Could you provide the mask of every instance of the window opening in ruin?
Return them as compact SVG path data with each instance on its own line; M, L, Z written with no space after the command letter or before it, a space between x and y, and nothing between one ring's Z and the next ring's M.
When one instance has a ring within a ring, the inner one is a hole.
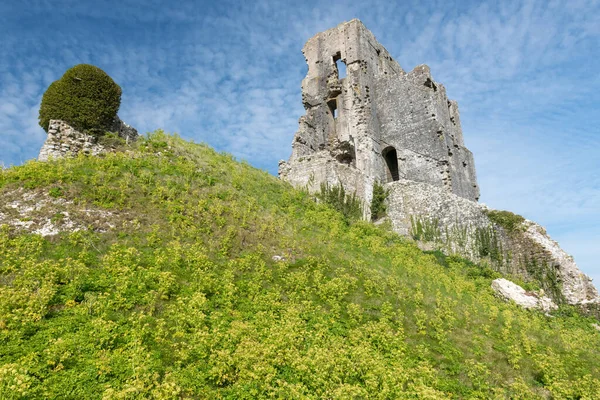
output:
M341 60L341 54L342 53L338 52L333 56L333 60L336 65L336 66L338 73L338 79L342 79L346 77L346 66L345 62Z
M383 150L382 155L385 159L387 168L386 173L387 182L398 181L399 179L398 161L396 149L391 146Z
M327 102L331 113L334 119L337 119L338 115L337 101L336 99L332 99Z

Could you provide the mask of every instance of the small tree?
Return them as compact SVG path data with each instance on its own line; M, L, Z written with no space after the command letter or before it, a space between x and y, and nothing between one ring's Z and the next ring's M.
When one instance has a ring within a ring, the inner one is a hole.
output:
M322 183L320 188L320 192L316 194L317 199L330 206L334 209L342 214L345 222L349 224L357 220L361 219L363 211L362 203L355 193L351 195L347 193L342 185L329 186L328 184Z
M373 186L372 198L371 205L371 220L375 221L384 216L385 216L387 211L386 200L389 195L389 190L383 187L379 182L375 182Z
M120 107L121 95L121 88L113 81L111 77L99 68L88 64L80 64L68 69L61 78L51 84L43 95L39 113L39 123L47 132L49 127L49 120L54 119L63 120L76 129L95 134L101 134L110 129Z

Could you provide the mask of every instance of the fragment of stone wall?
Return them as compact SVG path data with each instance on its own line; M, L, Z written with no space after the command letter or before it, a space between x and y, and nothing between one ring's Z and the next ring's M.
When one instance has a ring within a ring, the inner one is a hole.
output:
M131 141L135 141L139 136L138 131L134 128L123 121L116 115L115 118L109 131L116 133L128 143Z
M314 184L308 190L317 190L322 182L339 182L348 190L357 190L357 194L366 204L370 203L373 182L384 172L384 166L377 142L378 125L374 115L371 96L376 74L393 74L404 73L401 68L359 20L354 20L314 36L308 41L302 50L308 65L308 72L302 83L302 98L307 114L300 118L299 129L294 138L289 163L281 163L280 176L297 187L299 182L306 182L309 178L303 175L311 170ZM346 65L346 78L340 78L336 64L338 60ZM345 173L348 168L330 165L325 159L351 168L355 174Z
M356 194L369 206L374 181L386 182L390 178L383 152L390 146L396 149L400 177L439 186L468 199L477 200L479 196L472 154L464 147L457 105L447 99L443 86L432 81L428 66L420 66L407 74L359 20L353 20L313 36L302 49L308 65L308 72L302 83L302 97L306 112L299 120L299 129L294 138L290 161L280 163L280 177L296 186L303 186L310 181L309 190L317 190L322 182L335 182L341 184L348 190L357 189ZM335 61L346 63L347 76L341 80ZM356 174L340 173L338 168L330 163L346 164Z
M96 137L82 133L73 128L65 122L60 120L51 120L49 124L48 135L46 140L40 151L38 158L39 161L46 161L52 158L60 158L68 156L74 156L81 152L90 155L96 155L105 151L105 147L97 143Z
M377 115L381 125L380 131L382 143L395 148L399 154L399 170L402 178L446 188L450 192L471 200L478 200L479 194L472 153L464 146L457 105L448 100L444 86L434 81L427 66L423 64L404 76L384 76L378 78L376 88Z
M541 276L543 281L547 277L556 277L560 285L560 294L567 303L572 304L599 303L599 295L590 278L580 271L573 259L555 241L550 238L542 227L531 221L526 220L518 230L513 233L506 232L503 228L494 225L486 215L487 207L428 184L406 180L402 180L384 185L391 191L388 200L388 215L394 231L405 236L411 236L414 222L418 219L437 226L435 242L424 245L442 250L445 254L458 254L477 263L484 261L496 270L505 274L519 275L527 279L537 279ZM501 250L501 260L494 260L480 255L477 243L477 229L493 229L498 240ZM557 301L563 300L548 292ZM535 270L530 269L533 264Z
M60 120L50 120L47 139L43 145L38 156L38 161L46 161L52 158L60 158L68 156L74 156L80 153L88 155L97 155L108 151L104 146L98 143L97 137L80 132L65 122ZM137 130L128 125L116 117L111 127L111 131L116 133L128 142L136 140L138 136Z

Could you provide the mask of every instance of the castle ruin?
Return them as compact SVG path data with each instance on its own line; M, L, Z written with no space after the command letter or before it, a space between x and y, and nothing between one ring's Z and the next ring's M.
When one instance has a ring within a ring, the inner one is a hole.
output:
M292 144L292 154L288 162L280 162L279 175L294 185L316 190L323 183L342 185L350 192L354 192L369 205L374 182L386 183L403 179L432 185L467 199L477 201L479 193L472 154L464 144L457 103L448 99L443 85L434 81L427 66L422 65L407 74L359 20L355 19L312 37L304 46L303 52L308 64L308 73L302 82L302 100L307 113L300 118L299 127ZM340 76L345 68L346 76Z
M374 183L383 184L389 194L387 201L387 216L394 231L414 238L423 249L442 251L447 254L458 254L507 275L520 275L526 280L536 280L555 301L576 304L600 316L600 297L590 278L581 272L572 258L535 222L523 220L516 229L509 229L489 216L494 212L478 202L479 194L473 156L464 143L457 103L448 99L443 85L434 81L427 66L422 64L407 74L359 20L355 19L311 37L302 49L308 65L308 72L302 83L302 100L307 113L299 119L299 129L294 136L290 161L280 161L279 176L293 185L316 193L323 183L330 186L342 185L347 193L355 193L362 201L368 218Z

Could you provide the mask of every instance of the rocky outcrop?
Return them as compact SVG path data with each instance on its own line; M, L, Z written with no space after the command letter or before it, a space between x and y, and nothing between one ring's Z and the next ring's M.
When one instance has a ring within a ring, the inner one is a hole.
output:
M42 147L38 156L38 161L46 161L52 158L60 158L68 156L74 156L80 153L91 155L97 155L105 152L108 150L106 146L99 143L96 136L87 134L80 132L65 122L60 120L50 120L47 139ZM136 130L116 117L111 127L111 131L115 133L127 142L134 141L139 136Z
M497 295L503 299L509 301L513 301L520 306L527 309L538 309L546 312L556 310L558 307L549 297L535 293L526 291L520 286L504 278L500 278L493 281L491 285L492 288Z

